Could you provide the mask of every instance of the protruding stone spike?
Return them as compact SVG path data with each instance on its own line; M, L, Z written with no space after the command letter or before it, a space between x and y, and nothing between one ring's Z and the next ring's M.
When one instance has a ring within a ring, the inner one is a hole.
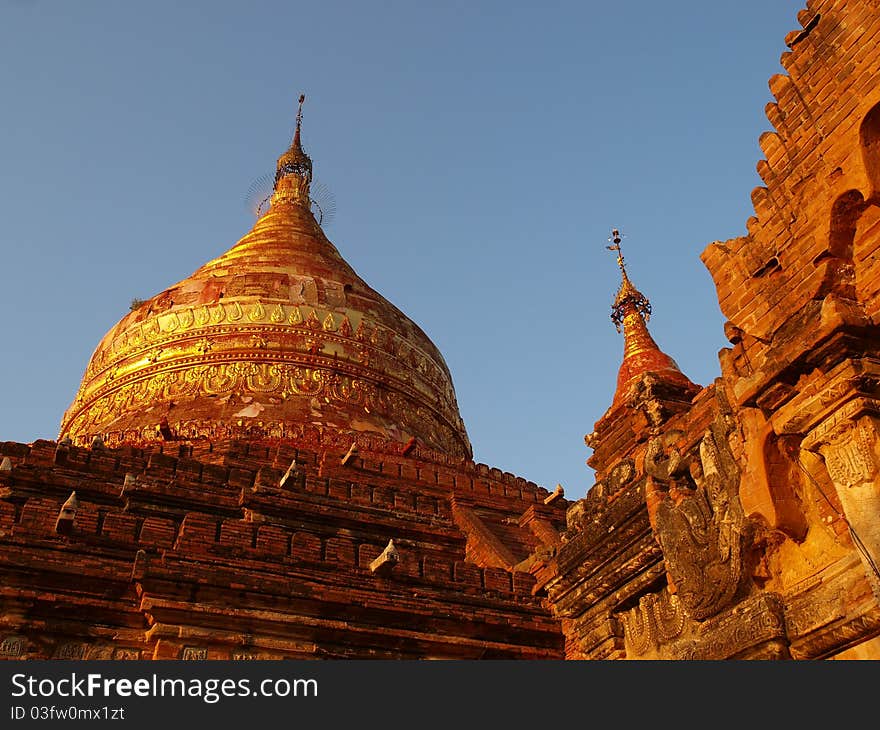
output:
M400 561L400 554L393 542L391 538L387 545L380 555L370 563L370 569L373 574L385 576L389 574Z
M130 579L132 581L138 581L143 579L146 574L148 558L146 551L140 548L136 553L131 572Z
M282 477L279 482L279 487L283 488L291 478L296 475L297 471L297 462L295 457L291 462L288 468Z
M73 491L60 509L55 526L56 533L61 534L69 534L73 531L75 524L75 520L79 505L75 490Z
M347 465L352 458L357 455L358 451L356 443L352 443L346 454L342 457L341 462L342 465Z
M557 484L554 492L547 496L543 501L544 505L549 505L555 502L564 497L564 489L561 484Z

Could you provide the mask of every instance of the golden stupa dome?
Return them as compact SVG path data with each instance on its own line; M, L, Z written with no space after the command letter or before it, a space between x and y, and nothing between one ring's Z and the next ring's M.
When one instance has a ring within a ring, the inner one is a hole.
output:
M305 426L377 436L404 443L414 439L428 447L455 456L472 457L471 447L458 409L451 376L442 356L426 333L356 274L326 237L311 211L312 164L300 143L302 96L293 144L279 159L270 207L238 243L182 281L136 307L106 334L92 355L76 398L63 417L60 435L86 446L99 436L107 445L173 439L297 436Z

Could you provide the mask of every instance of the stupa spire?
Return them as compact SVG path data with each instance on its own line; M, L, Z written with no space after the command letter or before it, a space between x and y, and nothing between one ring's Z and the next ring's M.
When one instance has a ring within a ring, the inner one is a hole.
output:
M312 159L303 151L301 139L302 114L305 95L300 94L294 135L290 147L279 158L277 163L272 204L281 203L293 203L309 208L310 204L310 186L312 179Z
M683 385L691 385L689 379L683 374L674 360L660 349L647 328L651 313L651 302L634 286L628 276L621 246L622 237L618 229L613 229L609 239L613 244L606 247L617 253L617 263L621 272L621 283L611 308L611 319L618 331L623 332L624 340L623 360L618 373L617 385L613 401L614 406L619 403L632 383L646 373L653 373L666 380Z
M302 113L303 106L305 99L305 95L301 94L298 101L298 109L296 117L295 133L293 139L292 146L301 150L301 135Z

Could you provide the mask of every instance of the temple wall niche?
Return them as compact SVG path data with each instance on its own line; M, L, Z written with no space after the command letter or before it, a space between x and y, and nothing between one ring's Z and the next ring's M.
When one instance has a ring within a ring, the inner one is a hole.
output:
M860 127L860 138L862 158L868 180L871 186L870 197L873 199L880 195L880 104L876 104L865 116Z
M862 302L869 316L875 319L880 308L880 229L880 148L880 104L876 104L865 116L860 127L859 137L862 163L869 186L867 202L862 204L858 218L854 223L853 237L854 241L855 279L854 284L857 298Z
M854 250L854 240L858 221L865 207L864 197L860 191L850 190L839 196L832 206L830 220L827 249L814 260L814 264L825 266L823 282L819 292L820 296L833 294L849 299L856 298L853 260Z

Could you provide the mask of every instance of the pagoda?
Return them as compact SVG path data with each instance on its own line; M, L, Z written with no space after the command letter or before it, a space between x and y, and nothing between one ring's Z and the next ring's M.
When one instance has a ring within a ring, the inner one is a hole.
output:
M771 77L766 131L745 235L707 245L701 256L716 289L728 344L717 355L721 373L704 386L691 381L648 331L652 305L630 279L617 229L610 238L621 276L610 319L622 334L623 354L608 408L584 438L596 481L576 500L475 460L443 356L420 328L357 275L325 235L311 208L312 161L302 148L302 100L292 143L278 160L269 206L236 244L188 277L128 311L95 348L56 441L0 442L0 659L281 659L285 658L755 660L879 659L880 653L880 91L880 13L866 0L809 0L786 39L781 73Z
M292 143L278 159L269 206L234 246L180 282L132 308L100 341L86 368L79 391L64 416L58 441L3 446L6 468L0 474L0 656L11 658L227 659L278 658L562 658L562 629L542 601L531 571L537 551L551 552L564 524L567 501L524 479L475 462L444 358L420 327L360 278L325 235L311 206L312 161L302 147L302 96Z

